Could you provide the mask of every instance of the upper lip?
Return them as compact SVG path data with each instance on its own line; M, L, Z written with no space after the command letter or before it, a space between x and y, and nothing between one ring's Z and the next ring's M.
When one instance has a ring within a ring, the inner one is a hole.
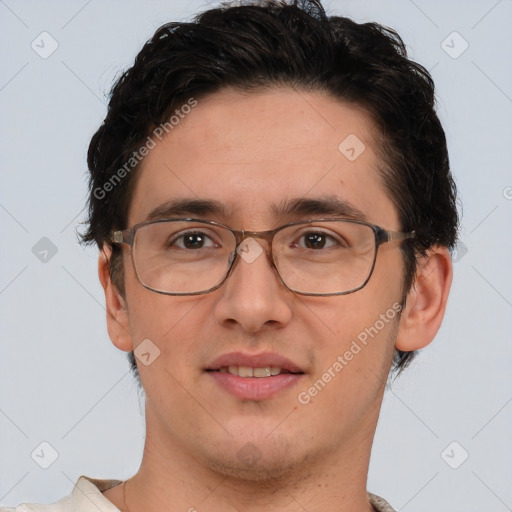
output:
M206 368L206 370L218 370L222 367L237 366L249 367L256 368L275 367L294 373L304 373L304 371L297 365L285 357L279 354L267 352L256 354L251 354L240 352L232 352L221 355L211 362Z

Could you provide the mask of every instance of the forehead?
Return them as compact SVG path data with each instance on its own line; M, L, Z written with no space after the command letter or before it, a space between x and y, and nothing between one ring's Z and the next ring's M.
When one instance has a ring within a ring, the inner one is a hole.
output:
M374 144L374 124L362 109L339 101L324 93L281 88L256 92L244 93L226 89L197 101L197 106L180 116L179 120L161 140L153 136L156 143L142 162L129 213L129 225L146 220L160 206L174 200L213 200L225 206L213 215L222 220L245 225L245 229L264 229L274 224L283 211L275 206L300 198L318 199L327 197L340 200L364 214L368 220L390 227L396 223L395 211L381 181L378 170L380 165Z

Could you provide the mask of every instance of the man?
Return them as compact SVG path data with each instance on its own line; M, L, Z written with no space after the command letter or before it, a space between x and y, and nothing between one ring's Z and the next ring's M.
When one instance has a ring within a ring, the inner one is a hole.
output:
M106 295L108 334L116 347L127 352L146 395L146 441L140 470L126 482L81 477L71 495L54 505L37 505L33 510L212 511L390 511L390 504L366 491L369 456L389 370L402 371L416 351L432 341L442 321L452 277L449 249L455 242L458 221L444 133L434 110L434 89L430 76L422 67L406 58L404 45L395 33L376 24L357 24L345 18L327 17L320 4L312 0L289 5L265 0L251 5L224 7L203 12L193 23L172 23L160 28L114 87L106 119L91 141L88 158L91 175L88 230L82 239L100 246L99 276Z

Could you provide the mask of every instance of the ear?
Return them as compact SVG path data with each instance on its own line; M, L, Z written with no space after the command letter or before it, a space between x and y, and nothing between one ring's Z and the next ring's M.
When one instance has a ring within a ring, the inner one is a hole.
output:
M406 304L401 317L399 330L396 341L396 348L403 351L413 351L423 348L433 340L439 329L444 315L452 279L453 271L451 257L449 251L446 247L436 246L429 251L426 256L420 259L414 283L407 295Z
M133 346L129 320L129 314L126 302L114 285L110 276L109 267L109 262L112 254L112 250L108 245L104 244L100 253L98 263L98 275L105 294L107 330L112 343L119 349L125 351L129 351L133 350Z

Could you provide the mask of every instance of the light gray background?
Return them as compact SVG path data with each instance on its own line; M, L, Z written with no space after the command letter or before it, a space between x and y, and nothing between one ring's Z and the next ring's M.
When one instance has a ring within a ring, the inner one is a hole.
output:
M96 275L97 249L81 249L75 235L86 197L86 148L106 112L105 96L115 75L130 65L141 46L163 22L185 19L208 5L203 1L28 1L0 0L0 33L2 60L0 80L1 132L0 214L2 258L0 268L1 343L0 372L0 503L52 502L69 493L78 475L123 479L135 474L140 461L144 437L143 402L128 371L127 357L112 346L105 329L104 297ZM324 3L329 12L353 17L356 21L377 21L399 31L415 59L431 71L437 84L440 115L447 133L452 165L463 206L462 230L453 286L445 322L435 341L386 394L374 446L368 487L404 511L512 511L512 377L512 314L511 228L512 208L512 70L512 2L508 0L453 1L401 0L386 1L334 0ZM30 46L43 30L49 32L60 46L48 59L42 59ZM58 459L45 471L30 456L46 440L58 453ZM42 237L49 237L58 252L43 263L31 250ZM470 46L456 59L465 42L451 32L456 31ZM469 457L457 470L449 466L459 464L467 450Z

